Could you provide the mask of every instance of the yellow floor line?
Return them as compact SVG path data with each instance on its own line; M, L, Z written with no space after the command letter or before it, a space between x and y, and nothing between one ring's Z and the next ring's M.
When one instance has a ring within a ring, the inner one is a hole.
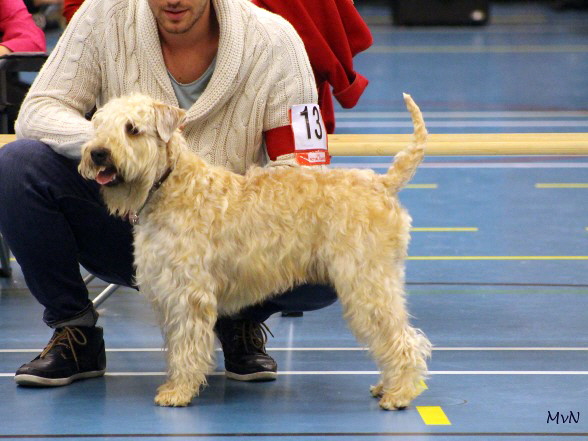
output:
M506 261L517 260L588 260L588 256L409 256L407 260L415 260L428 261L435 260L456 261L463 260L502 260Z
M440 406L417 406L416 408L420 415L426 425L451 425L451 423L444 412Z
M413 227L410 231L417 232L477 232L479 228L475 227Z
M450 261L471 260L502 260L506 261L517 260L588 260L588 256L409 256L407 260L421 261L438 260ZM11 256L10 261L12 262L16 262L15 258ZM588 227L586 227L586 231L588 231Z
M479 46L451 45L434 45L412 46L393 46L384 45L380 46L373 46L365 52L372 53L583 53L588 52L588 45L501 45Z
M409 184L404 188L411 189L437 189L439 185L435 184Z
M567 189L584 188L588 188L588 183L537 183L536 182L535 187L539 189Z

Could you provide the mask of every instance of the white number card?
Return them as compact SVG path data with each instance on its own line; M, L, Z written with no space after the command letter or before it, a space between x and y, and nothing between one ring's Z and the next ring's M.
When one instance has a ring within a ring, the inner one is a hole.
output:
M294 134L295 148L296 151L319 150L327 150L327 135L318 104L302 104L293 106L291 110L291 121Z
M330 157L328 153L328 145L327 134L320 110L318 104L300 104L292 107L290 112L292 129L294 136L296 158L299 164L304 165L321 165L330 163Z

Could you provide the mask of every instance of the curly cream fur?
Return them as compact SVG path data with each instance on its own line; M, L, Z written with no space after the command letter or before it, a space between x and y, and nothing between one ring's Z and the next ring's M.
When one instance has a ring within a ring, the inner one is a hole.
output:
M165 406L185 406L197 394L213 364L214 325L218 315L227 315L303 283L331 284L336 289L350 328L361 342L366 344L382 372L380 382L371 389L384 409L404 408L420 393L431 345L423 334L410 326L405 303L404 270L411 219L399 203L396 193L409 181L423 157L426 132L420 111L408 95L405 99L415 125L414 141L399 153L386 176L363 170L317 170L306 168L253 168L244 176L210 165L188 150L178 128L182 121L182 112L139 95L112 100L94 118L95 137L84 146L80 171L87 179L94 179L102 168L93 162L91 154L95 148L106 148L122 182L102 188L103 196L111 212L123 216L142 209L140 223L135 228L135 258L137 282L157 311L168 350L168 379L158 390L155 402ZM161 187L151 194L149 190L170 166L174 169ZM139 134L130 134L124 129L130 122L139 130Z

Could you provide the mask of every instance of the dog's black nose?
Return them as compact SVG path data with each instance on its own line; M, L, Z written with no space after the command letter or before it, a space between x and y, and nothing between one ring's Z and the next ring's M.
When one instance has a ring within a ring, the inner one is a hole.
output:
M99 166L106 165L110 156L110 152L108 149L104 148L97 148L93 150L92 150L90 154L91 158L94 163L95 164Z

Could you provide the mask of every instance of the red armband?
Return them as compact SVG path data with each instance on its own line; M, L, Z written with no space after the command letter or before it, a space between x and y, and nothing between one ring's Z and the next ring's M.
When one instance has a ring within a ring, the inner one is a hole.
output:
M292 106L289 113L291 124L273 129L264 132L267 152L270 160L275 161L278 157L289 154L294 154L298 164L306 166L317 165L326 165L330 163L330 157L328 153L328 139L327 134L319 106L311 103Z
M293 131L291 125L287 125L276 128L264 132L266 147L269 158L273 161L279 156L290 154L295 152L295 148Z

